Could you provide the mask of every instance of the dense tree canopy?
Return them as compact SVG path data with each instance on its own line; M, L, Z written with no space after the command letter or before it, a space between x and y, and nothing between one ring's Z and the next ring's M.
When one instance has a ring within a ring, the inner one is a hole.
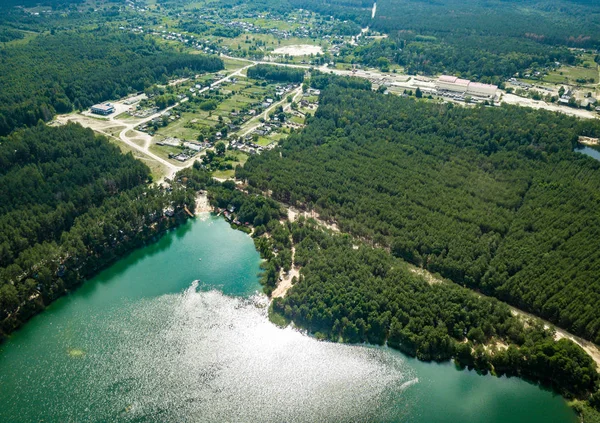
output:
M254 79L262 79L279 82L293 82L298 83L302 82L304 78L305 70L296 68L287 67L272 65L259 64L248 69L247 74L248 77Z
M320 108L304 130L283 142L282 149L251 158L236 175L279 201L318 211L322 218L336 221L342 230L390 249L397 256L463 284L482 290L544 317L592 341L600 342L600 297L597 276L600 272L600 259L597 245L600 211L597 188L600 184L600 167L598 163L572 151L579 134L598 135L598 124L540 111L511 107L489 108L484 107L466 108L380 95L369 91L341 88L333 83L322 94Z
M593 360L579 347L567 340L553 341L553 332L532 321L526 328L520 318L513 316L507 306L493 299L482 298L470 291L450 283L428 283L409 269L406 264L382 250L363 245L356 246L350 237L327 234L308 221L301 220L287 227L296 248L296 264L302 266L301 277L284 299L274 300L274 310L320 337L325 336L333 341L383 343L423 360L444 360L454 357L458 363L486 372L492 370L498 375L506 374L517 375L540 381L567 395L583 396L595 390L598 377Z
M150 240L185 216L181 211L185 205L194 210L195 191L178 186L170 191L146 186L150 176L148 167L129 155L122 155L119 149L102 137L96 137L91 130L72 124L54 129L41 124L32 128L15 132L0 141L0 339L46 305L122 255ZM163 212L172 207L173 218Z
M129 33L113 33L103 30L92 32L71 32L37 37L27 44L11 46L0 50L0 135L5 135L15 128L24 125L34 125L41 119L46 121L51 119L55 113L65 113L77 109L84 109L96 103L122 97L134 91L141 91L157 82L166 83L169 77L176 75L186 75L223 69L223 60L213 56L181 54L160 46L152 39Z

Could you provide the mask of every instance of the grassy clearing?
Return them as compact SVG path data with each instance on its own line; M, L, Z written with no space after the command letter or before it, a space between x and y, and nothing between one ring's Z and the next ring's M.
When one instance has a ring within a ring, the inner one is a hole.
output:
M329 46L328 42L322 39L316 39L291 37L287 39L281 39L271 34L243 34L234 38L217 38L222 46L226 46L233 52L250 48L252 46L258 41L265 44L262 47L266 53L283 46L304 44L311 45L320 45L324 50Z
M594 62L594 66L587 68L576 66L578 67L562 67L555 71L546 75L543 79L543 81L556 84L581 85L576 81L579 79L583 79L591 83L589 80L593 80L593 83L597 83L599 75L597 67Z
M235 71L244 67L248 65L249 63L244 61L227 58L224 58L223 60L225 67L226 71Z
M28 43L39 35L40 34L30 31L22 31L24 34L24 38L10 41L4 43L0 43L0 45L7 46L11 46L27 44Z
M247 154L240 151L228 151L226 155L227 161L232 164L233 169L221 170L217 170L213 171L213 176L217 178L224 179L229 179L234 177L235 173L235 167L238 165L244 165L248 159L249 156Z
M304 124L305 120L305 119L299 116L293 115L289 120L294 123L299 124Z
M113 126L103 129L103 132L107 133L114 137L118 137L120 133L126 127L120 126Z
M235 175L235 170L231 169L232 170L219 170L213 171L212 176L216 178L223 179L233 179Z
M156 133L157 136L168 137L173 137L188 141L197 140L200 133L199 130L192 127L186 127L194 120L196 120L195 124L198 124L201 117L198 113L182 113L180 118L171 122L165 127L160 127Z
M175 165L181 166L183 163L176 160L169 159L169 153L178 154L182 152L182 150L176 147L166 146L159 146L154 144L149 147L150 151L160 157Z
M276 142L273 139L265 137L259 137L257 144L264 147L270 145L270 144Z
M127 112L123 112L115 117L114 119L118 120L129 121L139 120L141 118L139 118L132 116Z
M107 137L109 141L119 147L123 154L131 153L135 158L141 161L145 164L150 168L152 177L155 182L159 180L168 173L168 169L162 164L150 157L122 142L114 138Z

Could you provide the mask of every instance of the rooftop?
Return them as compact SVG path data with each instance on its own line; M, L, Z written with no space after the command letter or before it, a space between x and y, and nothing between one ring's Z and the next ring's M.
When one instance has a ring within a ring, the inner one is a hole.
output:
M105 111L109 111L114 109L114 106L108 103L106 104L100 104L92 106L92 109L102 110Z

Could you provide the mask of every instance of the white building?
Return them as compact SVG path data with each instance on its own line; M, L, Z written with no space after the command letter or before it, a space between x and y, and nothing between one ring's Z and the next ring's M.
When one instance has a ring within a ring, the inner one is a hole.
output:
M477 82L473 82L453 76L445 75L441 75L438 79L435 85L437 90L454 92L476 96L481 97L495 97L497 90L497 86L495 85L485 84Z
M107 104L101 104L95 105L91 107L91 112L95 114L104 115L109 115L115 112L115 109L113 105L109 103L105 103Z
M469 82L467 89L467 93L475 96L484 97L495 97L498 87L495 85L479 83L480 82Z
M439 90L456 92L467 93L467 88L470 82L469 80L463 79L453 76L445 75L441 75L438 79L436 83L436 88Z

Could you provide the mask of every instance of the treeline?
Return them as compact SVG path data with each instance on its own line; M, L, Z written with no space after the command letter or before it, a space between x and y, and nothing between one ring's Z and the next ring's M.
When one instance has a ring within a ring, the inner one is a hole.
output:
M408 74L418 74L435 75L441 73L459 74L463 77L488 83L500 84L505 79L532 68L554 67L556 62L567 64L574 64L577 56L566 47L551 47L525 39L467 34L424 37L411 32L398 32L389 39L385 39L351 49L347 48L340 53L351 55L357 62L388 71L392 63L403 66Z
M387 71L395 64L402 66L407 73L434 75L440 73L458 74L466 78L496 84L518 73L522 74L555 67L555 62L574 64L576 56L568 47L596 49L600 46L600 13L591 2L556 1L544 0L512 1L494 0L486 2L475 0L410 1L402 0L379 0L375 19L365 21L364 16L345 17L373 30L390 35L388 39L370 42L363 38L363 46L342 48L338 60L347 62L360 63ZM329 14L339 17L355 10L353 2L340 2ZM307 4L306 9L319 10L319 6Z
M597 188L600 184L600 165L591 158L572 152L579 135L599 136L600 128L597 123L546 112L507 106L467 108L381 95L370 91L349 89L333 84L322 91L319 108L304 130L283 141L281 149L250 158L244 167L236 169L236 176L280 201L319 213L322 219L335 221L342 230L386 248L407 261L441 274L457 283L478 289L539 315L589 340L600 344L600 285L596 275L600 274L600 253L597 248L600 208Z
M252 67L247 70L247 74L248 78L257 79L261 79L279 82L286 82L299 83L303 81L304 79L305 70L303 69L280 66L272 65L259 64Z
M122 155L117 147L94 136L92 131L73 124L57 129L41 124L30 129L16 132L10 136L0 140L0 244L0 267L6 267L11 264L26 250L43 241L58 241L62 233L69 230L76 217L87 212L91 207L98 206L107 198L145 183L149 178L148 167L130 155Z
M297 250L295 264L302 266L300 279L283 299L274 299L273 310L319 337L342 342L384 344L422 360L442 361L454 358L458 364L476 369L485 374L490 371L497 375L516 375L542 383L569 397L587 398L589 394L596 391L599 378L593 360L578 346L566 339L554 342L553 331L544 329L540 322L530 321L526 324L518 317L513 316L507 306L494 299L480 297L468 290L449 283L428 284L423 278L410 271L406 264L382 250L360 245L356 248L357 241L345 236L327 234L303 218L285 227Z
M339 87L366 90L372 90L372 84L368 79L356 77L343 77L332 74L323 73L317 70L312 70L310 79L308 83L311 88L322 90L331 85L335 85Z
M545 0L494 0L483 2L476 0L444 0L433 2L419 2L399 0L379 0L377 14L371 28L389 33L412 31L421 35L449 36L459 36L479 34L485 37L492 36L525 40L530 39L548 45L556 45L585 48L596 48L600 42L600 13L594 3L585 1Z
M67 290L72 289L118 258L149 241L185 217L182 211L185 205L193 211L195 203L195 192L177 185L170 191L146 186L150 176L149 168L129 155L121 155L120 150L101 137L95 137L92 131L76 125L52 128L41 124L36 127L15 132L7 138L0 139L0 194L1 198L0 221L0 340ZM170 207L173 211L173 218L164 212Z
M129 33L112 33L105 29L91 32L72 32L38 37L26 44L7 47L0 51L0 135L5 135L17 127L34 125L40 120L49 121L55 114L85 109L96 103L125 96L134 91L142 91L155 83L165 83L173 76L185 76L203 72L211 72L223 69L222 59L212 56L181 54L157 44L153 39Z
M5 28L0 27L0 43L2 43L25 38L24 37L24 33L21 31L10 28L3 27Z

